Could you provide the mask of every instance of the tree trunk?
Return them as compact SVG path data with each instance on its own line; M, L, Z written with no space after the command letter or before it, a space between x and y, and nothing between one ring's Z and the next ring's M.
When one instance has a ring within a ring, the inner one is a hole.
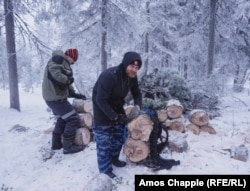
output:
M17 62L16 56L15 37L14 17L13 11L13 7L12 0L4 0L4 10L5 18L6 38L6 43L7 51L8 63L9 79L10 99L10 108L16 109L16 110L20 111L19 94L18 85L18 81Z
M101 23L102 27L101 38L101 67L102 71L106 70L107 68L107 6L108 0L102 0L102 5L101 12L102 10L101 17Z
M209 37L208 54L207 72L207 77L211 77L210 76L213 70L214 64L214 55L215 39L215 35L216 13L216 6L217 0L210 0L210 13L209 30Z
M144 64L144 75L146 75L148 71L148 65L149 49L149 34L150 33L146 32L145 37L145 53L146 55L145 60L143 66ZM149 18L150 18L149 13L150 12L149 7L150 2L148 2L150 1L146 2L146 9L147 15L147 19L148 23L150 21Z

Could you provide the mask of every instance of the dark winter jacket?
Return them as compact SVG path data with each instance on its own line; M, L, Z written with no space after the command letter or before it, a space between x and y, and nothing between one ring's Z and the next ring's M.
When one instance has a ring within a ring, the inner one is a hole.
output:
M134 52L127 52L124 56L122 63L118 66L109 68L102 73L101 74L98 79L94 86L93 91L92 100L93 98L93 103L94 121L95 125L108 125L115 121L119 114L125 114L123 106L125 102L124 99L127 95L130 90L134 100L134 105L138 105L141 106L142 102L142 96L138 85L138 81L137 77L133 78L129 78L126 74L125 71L128 65L137 59L142 64L140 55Z
M73 72L66 58L66 56L63 51L59 50L53 51L51 60L49 60L44 72L44 75L42 85L42 93L44 100L49 101L55 101L64 99L68 97L69 96L69 92L74 92L74 90L72 86L68 84L67 83L69 79L73 77Z

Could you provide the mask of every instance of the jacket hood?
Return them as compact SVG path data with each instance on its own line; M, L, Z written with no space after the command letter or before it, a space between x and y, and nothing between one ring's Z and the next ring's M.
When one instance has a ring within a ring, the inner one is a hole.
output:
M137 60L139 63L139 68L141 68L142 64L141 57L138 53L134 52L128 52L126 53L125 53L121 64L123 67L123 69L126 69L128 65L132 63L132 62Z
M56 55L62 56L62 57L66 59L66 57L65 53L61 50L54 50L52 53L52 57Z

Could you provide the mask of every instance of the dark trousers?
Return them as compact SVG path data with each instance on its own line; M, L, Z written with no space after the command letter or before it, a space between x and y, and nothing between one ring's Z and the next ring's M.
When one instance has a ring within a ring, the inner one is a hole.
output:
M119 157L120 151L121 153L122 145L124 144L124 140L125 126L123 125L118 125L100 126L94 125L93 128L94 133L96 141L97 149L97 158L99 170L102 173L107 173L112 172L112 164L111 159L114 158Z
M53 133L58 135L62 135L62 133L65 138L70 138L75 136L76 132L76 129L80 127L80 120L78 115L72 106L67 99L62 99L64 100L54 101L46 101L46 104L50 107L54 114L58 116L58 118Z

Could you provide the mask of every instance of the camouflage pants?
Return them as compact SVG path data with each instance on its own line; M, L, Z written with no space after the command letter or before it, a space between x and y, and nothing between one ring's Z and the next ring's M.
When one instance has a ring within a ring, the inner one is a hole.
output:
M121 150L125 140L126 131L124 130L126 129L124 125L118 125L100 126L94 125L93 128L94 133L96 141L97 149L97 158L99 170L102 173L107 173L112 172L112 164L111 159L119 156Z

